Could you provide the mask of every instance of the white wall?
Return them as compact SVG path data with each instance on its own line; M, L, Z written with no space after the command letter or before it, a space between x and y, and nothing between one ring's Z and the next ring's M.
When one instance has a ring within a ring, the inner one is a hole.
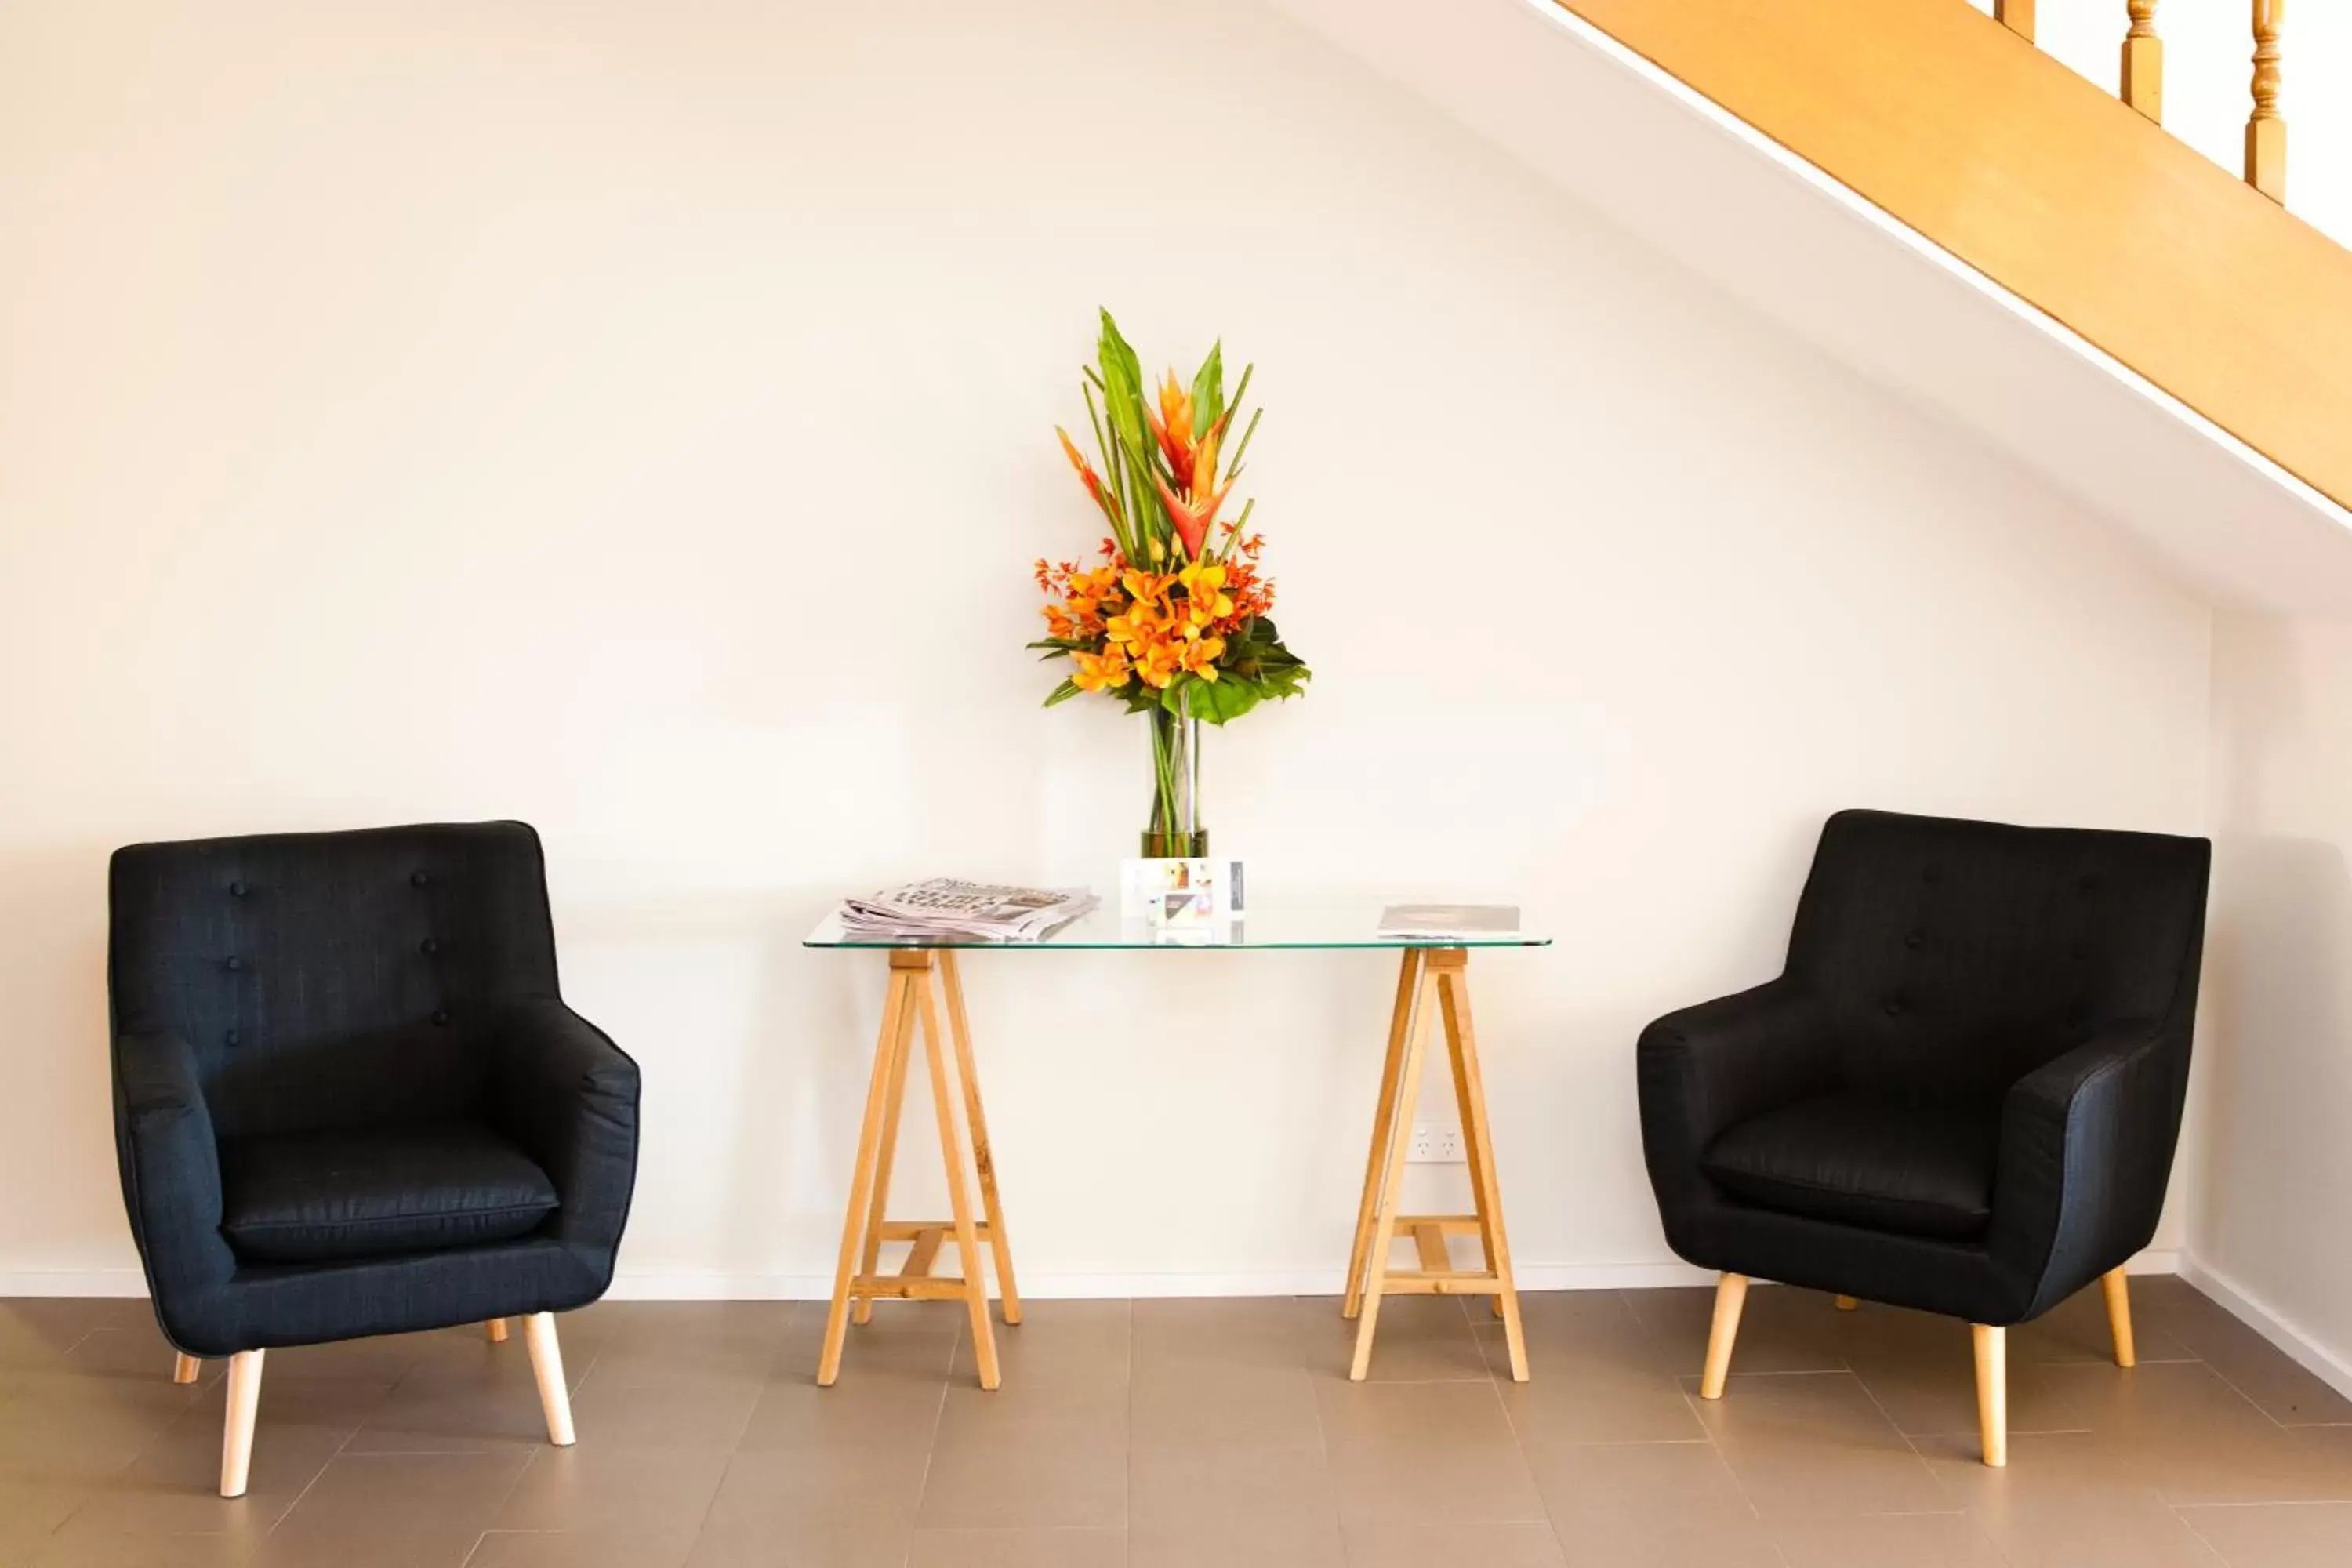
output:
M2352 623L2230 616L2216 624L2214 801L2217 876L2208 973L2211 990L2199 1091L2203 1138L2189 1209L2189 1242L2198 1260L2222 1286L2287 1328L2338 1387L2352 1386L2352 1258L2339 1243L2352 1220Z
M1102 880L1139 822L1143 738L1107 710L1040 711L1029 560L1096 535L1053 443L1103 300L1154 359L1192 359L1214 334L1257 361L1269 411L1251 461L1290 639L1318 668L1313 695L1215 738L1206 795L1219 848L1248 856L1259 888L1524 897L1560 945L1474 966L1515 1250L1531 1284L1629 1278L1667 1261L1637 1155L1631 1042L1650 1016L1772 973L1818 820L1845 804L2193 832L2202 826L2210 616L2118 540L1978 439L1916 414L1661 261L1412 99L1244 0L1181 8L1085 0L754 4L120 4L0 10L0 212L24 216L0 250L0 1287L125 1282L131 1257L113 1184L103 1061L103 856L134 838L520 814L546 835L568 994L646 1064L646 1159L624 1266L637 1289L808 1289L827 1274L881 984L879 963L795 946L836 893L929 871ZM1372 1097L1389 972L1369 954L1024 954L968 965L1012 1228L1030 1288L1338 1285Z

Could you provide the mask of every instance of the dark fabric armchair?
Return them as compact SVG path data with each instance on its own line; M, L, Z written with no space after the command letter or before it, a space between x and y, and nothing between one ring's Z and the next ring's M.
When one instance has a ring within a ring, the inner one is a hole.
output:
M486 1321L501 1339L507 1318L523 1317L553 1441L572 1433L551 1315L596 1300L608 1286L635 1185L639 1075L633 1060L561 1001L541 845L526 824L497 823L135 845L112 857L109 969L117 1146L124 1198L160 1324L193 1378L197 1357L233 1357L223 1493L241 1493L263 1351L269 1348Z
M1720 1398L1749 1276L1954 1316L1973 1325L1987 1462L2005 1459L2005 1327L2032 1319L2095 1279L2103 1281L2119 1362L2132 1362L2124 1263L2153 1236L2164 1200L2186 1094L2210 864L2206 840L2133 833L2029 827L1850 810L1826 823L1797 912L1785 972L1773 983L1660 1017L1639 1038L1638 1078L1645 1159L1669 1243L1681 1258L1722 1274L1702 1394Z

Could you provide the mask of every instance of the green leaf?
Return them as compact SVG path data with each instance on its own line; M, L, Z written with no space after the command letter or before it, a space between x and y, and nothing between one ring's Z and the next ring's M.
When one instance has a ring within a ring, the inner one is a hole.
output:
M1136 353L1121 335L1109 311L1101 310L1101 334L1098 345L1098 359L1102 374L1106 413L1125 445L1137 451L1145 450L1149 429L1143 412L1143 390L1141 372Z
M1074 681L1066 679L1056 686L1045 700L1043 706L1049 709L1080 694L1080 689Z
M1170 700L1165 705L1171 711L1180 711L1187 702L1192 715L1219 728L1250 710L1260 701L1263 692L1256 682L1238 674L1220 669L1220 679L1212 682L1192 678L1169 689Z
M1230 560L1234 552L1244 536L1247 524L1255 508L1255 497L1245 501L1240 513L1232 521L1230 529L1224 531L1224 543L1217 557L1220 561ZM1229 473L1229 479L1236 476Z
M1237 472L1244 459L1264 411L1262 405L1257 409L1254 410L1240 440L1234 448L1225 465L1229 474Z
M1222 353L1222 340L1214 343L1192 381L1193 428L1197 433L1205 433L1215 425L1224 413Z
M1152 480L1160 460L1146 414L1145 391L1136 351L1125 341L1107 309L1101 312L1101 335L1097 350L1103 382L1103 412L1120 459L1123 499L1130 534L1129 557L1139 565L1150 566L1150 544L1155 539L1168 548L1173 532Z
M1127 490L1124 466L1118 461L1095 400L1095 387L1100 384L1088 372L1091 384L1082 388L1095 437L1104 466L1104 479L1111 500L1114 540L1122 553L1133 559L1135 543L1129 521L1135 513Z

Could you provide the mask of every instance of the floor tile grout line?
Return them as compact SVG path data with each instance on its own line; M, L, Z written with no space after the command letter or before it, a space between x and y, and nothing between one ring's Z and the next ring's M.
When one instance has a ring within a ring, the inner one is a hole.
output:
M1685 1385L1682 1374L1673 1374L1671 1382L1716 1458L1759 1528L1766 1526L1749 1488L1734 1468L1692 1391ZM1644 1320L1627 1290L1612 1291L1623 1314L1646 1336L1654 1337L1655 1330ZM1785 1564L1787 1561L1777 1542L1767 1537L1774 1556Z
M1502 1381L1486 1349L1486 1336L1477 1332L1478 1324L1469 1323L1473 1342L1488 1372L1487 1381L1500 1408L1515 1450L1528 1473L1547 1528L1564 1563L1574 1562L1559 1520L1556 1517L1535 1475L1535 1466L1525 1438L1503 1397ZM1529 1378L1532 1383L1534 1373L1531 1363Z
M2165 1503L2163 1507L2205 1550L2212 1558L2223 1564L2225 1568L2232 1568L2226 1554L2183 1513L2179 1505Z
M907 1543L899 1557L899 1568L907 1568L911 1563L914 1534L919 1530L923 1501L927 1498L930 1474L935 1465L938 1438L944 1423L944 1413L954 1384L959 1354L969 1328L964 1317L959 1316L954 1334L950 1337L947 1358L929 1439L925 1445L923 1472L916 1492L916 1504L908 1524Z
M2179 1503L2168 1502L2162 1505L2176 1512L2233 1510L2257 1510L2317 1508L2352 1508L2352 1497L2340 1498L2301 1498Z
M2254 1407L2266 1418L2282 1430L2291 1430L2299 1426L2352 1426L2352 1423L2342 1422L2290 1424L2280 1419L2268 1410L2222 1368L2206 1357L2193 1357L2197 1363L2205 1366L2226 1386Z

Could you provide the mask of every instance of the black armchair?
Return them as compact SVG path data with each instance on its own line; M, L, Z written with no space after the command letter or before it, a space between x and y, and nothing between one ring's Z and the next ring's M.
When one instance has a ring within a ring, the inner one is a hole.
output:
M499 823L135 845L112 857L110 969L116 1139L124 1198L159 1321L190 1382L202 1357L232 1357L221 1491L242 1494L265 1349L485 1321L501 1340L508 1317L522 1317L552 1442L573 1440L552 1314L587 1304L607 1289L634 1187L639 1084L635 1063L560 1000L541 845L528 825Z
M2152 1237L2164 1200L2187 1087L2210 852L2206 840L2131 833L2040 828L1849 810L1826 823L1798 910L1784 974L1768 984L1660 1017L1639 1038L1638 1078L1645 1159L1669 1243L1681 1258L1721 1273L1701 1393L1721 1397L1749 1276L1772 1279L1960 1318L1972 1324L1986 1463L2005 1463L2005 1327L2034 1318L2095 1279L2102 1280L2119 1363L2133 1362L2124 1263Z

